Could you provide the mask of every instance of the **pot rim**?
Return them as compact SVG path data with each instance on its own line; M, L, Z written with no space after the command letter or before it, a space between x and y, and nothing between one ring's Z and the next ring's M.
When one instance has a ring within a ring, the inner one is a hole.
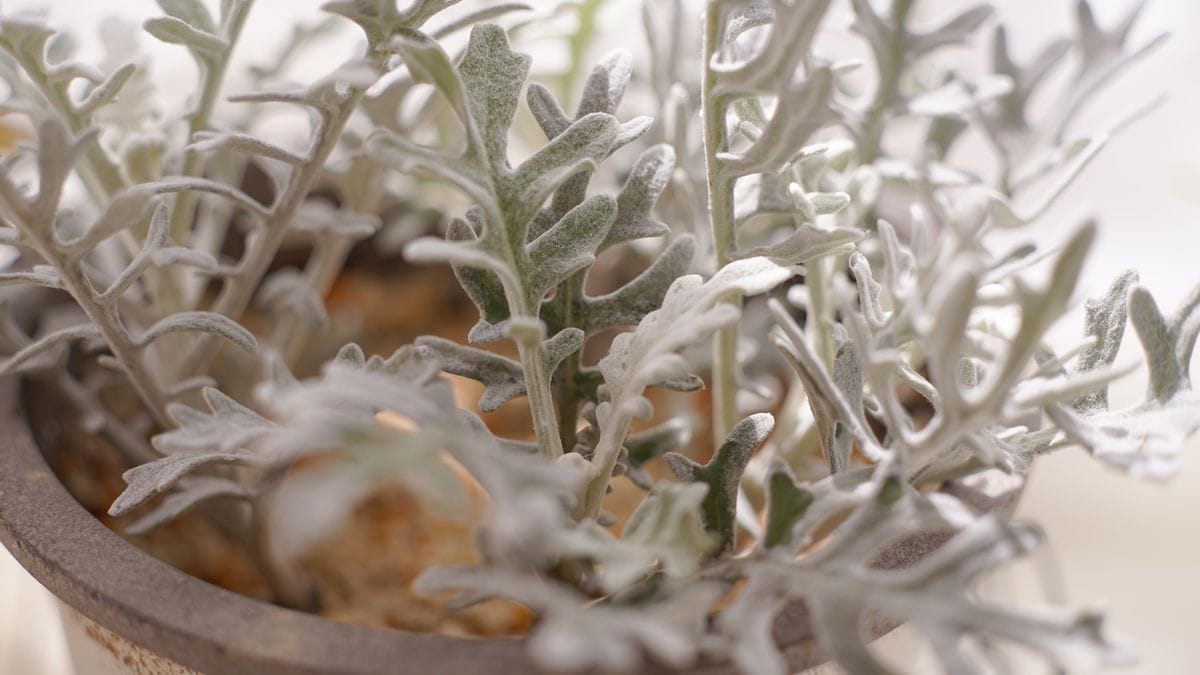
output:
M77 502L49 467L25 420L19 380L11 376L0 383L0 541L26 570L61 601L98 624L140 646L200 672L257 675L333 674L372 675L382 672L542 672L528 654L525 637L473 638L408 632L347 624L256 600L203 581L149 555L101 523ZM802 602L796 602L782 613L776 627L786 657L793 667L809 667L825 661ZM902 548L899 568L938 547L943 541L924 538ZM899 624L871 618L866 628L874 638L884 635ZM728 663L699 663L690 672L717 673L732 672Z
M0 540L20 564L62 602L104 627L138 645L200 672L264 675L293 673L365 675L379 673L382 666L393 672L483 672L498 665L536 671L524 648L524 638L477 639L404 632L341 623L246 597L197 578L147 554L101 523L80 505L53 473L35 442L24 415L17 378L9 378L0 385Z

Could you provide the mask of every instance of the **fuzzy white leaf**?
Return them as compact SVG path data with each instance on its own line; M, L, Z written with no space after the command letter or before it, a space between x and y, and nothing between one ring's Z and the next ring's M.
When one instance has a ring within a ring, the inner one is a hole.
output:
M230 150L259 156L283 162L290 165L299 166L304 165L308 158L245 133L202 131L196 133L191 144L185 148L190 152L211 152L219 150Z
M146 20L143 25L144 29L154 37L166 43L179 44L187 47L199 57L210 59L218 57L228 49L228 44L221 38L200 28L194 27L176 17L157 17Z
M1090 670L1129 663L1129 653L1106 638L1096 614L1057 609L1035 611L979 599L969 590L980 575L1028 552L1041 543L1041 533L1030 525L1007 525L992 514L977 518L950 495L922 496L899 485L890 469L882 468L872 482L873 491L819 548L794 560L782 557L768 558L752 575L761 591L748 602L779 608L777 600L760 589L765 586L792 597L803 597L812 614L820 643L841 665L855 672L879 673L890 672L866 646L857 627L870 609L914 623L929 638L942 665L955 671L972 670L983 666L961 649L963 631L1020 643L1040 652L1059 668ZM954 536L925 558L906 558L903 546L889 556L885 548L890 544L948 529ZM739 608L741 615L754 614L744 605ZM759 621L760 629L770 630L770 622Z
M0 375L6 375L11 373L20 372L23 368L32 364L36 358L66 343L73 341L100 337L99 329L90 324L85 324L61 329L50 333L23 347L0 364Z
M127 487L108 509L108 513L113 516L121 516L168 490L185 477L201 468L215 464L232 464L245 462L251 459L244 453L200 452L198 453L174 454L133 468L123 474Z
M646 315L634 331L620 335L615 339L608 355L600 361L599 366L614 402L626 400L639 396L644 388L665 378L652 373L656 361L707 338L718 328L736 319L738 311L720 301L765 292L790 277L793 272L764 258L748 258L727 265L706 282L693 275L677 278L668 290L659 309Z
M658 144L644 151L637 159L617 198L617 211L615 219L601 249L626 241L648 237L664 236L670 231L666 225L652 217L651 211L658 198L666 187L675 165L675 151L669 144Z
M1058 427L1067 441L1083 447L1097 459L1112 467L1135 476L1163 482L1177 474L1181 464L1180 454L1190 437L1200 430L1200 399L1191 392L1184 392L1165 402L1141 406L1130 410L1104 413L1085 418L1061 405L1049 404L1045 409L1050 418Z
M87 117L103 106L111 102L117 97L124 86L129 80L136 70L136 66L132 64L125 64L115 70L102 82L88 92L85 98L78 104L77 109L79 115Z
M257 352L257 342L252 333L236 322L222 315L205 311L190 311L169 315L154 324L135 340L135 344L143 347L166 334L181 332L203 332L216 334L247 352L252 353Z
M405 259L415 263L423 264L447 262L458 265L481 268L493 272L507 281L507 288L517 287L516 281L505 264L483 250L477 245L451 242L431 237L426 237L412 241L404 247Z
M200 30L215 34L218 30L212 16L202 0L155 0L164 13Z
M180 404L169 405L168 412L178 426L154 437L152 442L156 450L167 455L215 451L221 453L242 453L274 426L272 422L212 387L206 387L203 391L209 413Z
M245 499L250 496L250 491L240 483L229 479L212 476L195 475L179 480L179 488L170 494L158 505L145 515L125 528L125 532L133 537L144 534L177 517L202 502L219 498L234 498Z
M476 380L484 385L484 391L479 401L479 409L484 412L492 412L511 399L526 395L522 366L517 362L493 353L461 346L452 341L432 336L423 336L417 339L416 344L434 354L446 372Z
M24 272L8 272L0 273L0 286L15 285L33 285L51 288L61 288L60 280L55 270L51 267L38 265L32 271Z
M817 227L806 222L802 222L796 227L795 231L782 241L771 245L755 247L740 254L745 257L763 256L770 259L781 265L792 265L806 263L818 258L850 252L855 244L863 239L867 233L861 230L850 228L842 228L826 229Z
M261 306L299 317L309 326L319 327L326 324L328 317L323 298L313 287L309 279L302 273L296 270L284 269L269 276L264 282L257 296L257 301Z
M568 277L585 268L595 261L596 252L608 233L617 210L617 203L609 197L599 195L588 199L564 215L562 219L527 246L527 254L531 272L527 276L527 284L531 298L538 302L548 292Z
M730 176L743 176L753 173L778 172L798 155L813 133L837 118L830 106L833 87L833 75L828 67L815 70L802 84L781 92L777 108L762 136L747 150L739 154L723 153L718 155L721 171Z
M725 95L735 93L754 95L777 95L776 87L779 82L789 83L797 67L809 54L812 42L831 4L831 0L809 0L790 4L771 2L772 28L768 40L753 57L745 61L731 64L715 61L708 66L719 75L713 91L718 95Z

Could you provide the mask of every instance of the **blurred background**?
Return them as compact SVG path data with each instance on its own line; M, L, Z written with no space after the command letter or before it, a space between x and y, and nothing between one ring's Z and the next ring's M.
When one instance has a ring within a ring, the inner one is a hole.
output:
M1034 469L1017 516L1037 520L1048 532L1050 544L1045 553L993 583L1019 597L1045 597L1039 577L1054 580L1052 598L1106 609L1110 631L1137 649L1141 663L1130 672L1161 675L1200 673L1200 641L1194 636L1200 592L1200 444L1184 458L1182 474L1166 485L1124 479L1072 449L1040 460ZM1086 294L1097 294L1122 270L1133 266L1167 312L1200 280L1200 89L1196 82L1200 56L1200 3L1193 0L1154 0L1147 6L1135 32L1135 46L1166 30L1172 34L1168 43L1139 64L1090 108L1098 127L1164 92L1169 96L1157 110L1114 139L1048 217L1019 235L1048 243L1058 241L1085 216L1096 216L1103 227L1083 282ZM54 600L0 548L0 675L66 675L72 671L63 651ZM77 34L83 55L100 53L99 30L116 30L107 17L118 17L134 25L159 12L152 0L6 0L4 12L29 9L49 12L51 23ZM1019 57L1073 26L1072 0L994 0ZM257 0L238 54L244 63L260 60L282 42L296 19L317 17L316 0ZM599 17L605 27L598 53L615 43L640 50L639 0L610 0ZM143 39L139 47L148 55L158 83L194 81L194 68L183 50ZM327 39L327 49L314 51L311 64L317 74L350 54L349 31ZM1136 373L1114 386L1114 405L1135 402L1145 387L1145 374ZM1101 22L1112 22L1129 10L1131 0L1092 0ZM181 108L189 89L182 85L172 88L160 104L168 114ZM962 4L952 0L921 0L922 11L933 17ZM1078 335L1082 315L1079 309L1056 329L1061 336ZM1136 361L1137 342L1129 332L1122 358ZM238 91L236 77L226 89ZM555 63L551 53L541 63Z

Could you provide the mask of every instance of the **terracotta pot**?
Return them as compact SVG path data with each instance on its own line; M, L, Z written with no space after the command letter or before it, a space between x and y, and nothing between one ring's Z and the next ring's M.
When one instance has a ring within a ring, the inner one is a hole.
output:
M528 673L540 671L529 658L523 638L474 639L376 629L340 623L241 596L191 576L148 555L103 525L76 502L49 468L26 423L17 382L0 382L0 540L20 563L63 603L68 638L82 671L94 673L210 673L214 675L460 673ZM826 660L812 634L808 615L801 602L784 611L776 625L776 636L794 670L804 670ZM936 548L946 538L932 535L917 538L892 548L881 563L889 567L905 567ZM964 495L982 509L1007 508L1014 494L995 500L974 492ZM727 663L705 663L688 672L717 674L734 672ZM866 627L869 633L879 637L896 626L879 619Z

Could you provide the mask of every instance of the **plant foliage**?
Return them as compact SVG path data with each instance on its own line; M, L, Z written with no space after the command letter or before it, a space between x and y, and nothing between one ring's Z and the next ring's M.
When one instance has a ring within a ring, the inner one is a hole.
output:
M1112 29L1099 25L1087 0L1075 2L1076 35L1051 41L1024 64L1013 59L1004 27L986 2L916 27L913 0L645 0L649 78L638 77L629 50L608 52L574 92L604 2L558 8L580 18L558 94L529 79L531 58L510 44L556 14L538 15L512 32L496 22L532 8L518 3L470 6L457 0L335 0L323 8L362 29L361 53L308 85L275 86L299 50L333 24L298 26L283 52L251 70L252 91L225 96L224 85L251 1L158 0L163 13L142 25L152 38L187 50L197 65L198 87L185 114L163 126L139 99L151 81L141 61L98 69L70 58L71 43L35 16L0 18L0 70L9 86L3 112L28 117L36 133L0 163L0 240L22 253L0 285L47 288L71 302L25 323L11 310L0 327L1 373L44 376L95 432L105 434L136 462L109 513L136 516L127 531L141 534L209 500L245 500L257 514L296 465L339 459L379 468L430 503L455 510L464 485L480 487L490 505L477 537L480 565L429 569L415 586L425 593L457 592L452 608L502 596L538 614L529 649L545 669L630 671L648 662L682 670L715 659L759 675L789 672L779 622L804 610L824 651L852 673L887 673L862 628L883 615L923 631L947 673L1006 670L996 640L1026 645L1058 669L1086 672L1129 661L1095 613L1009 604L977 594L978 578L1041 545L1040 530L968 497L1002 477L1017 484L1036 457L1072 445L1131 475L1165 480L1179 468L1178 450L1200 427L1200 406L1188 372L1200 326L1200 289L1167 316L1130 270L1086 306L1081 342L1055 351L1046 334L1068 312L1098 226L1084 222L1047 249L1033 244L998 253L988 243L991 231L1039 222L1110 136L1147 110L1133 110L1102 130L1078 131L1079 112L1115 77L1161 42L1130 43L1140 2ZM449 264L480 315L465 344L430 334L382 359L349 344L312 377L296 377L302 357L333 333L324 300L356 243L390 227L386 206L401 198L430 203L449 217L440 233L403 237L407 263ZM501 438L457 402L445 372L481 382L480 412L498 411L525 397L533 421L528 438ZM1131 322L1150 374L1144 402L1111 409L1107 386L1129 371L1116 357ZM820 38L836 5L850 12L863 63L823 55ZM302 144L272 141L268 114L275 106L304 110L310 122ZM995 164L994 179L981 177L961 157L969 135L982 136ZM969 77L945 54L966 52L986 41L987 73ZM628 478L641 500L618 528L610 492ZM713 389L711 426L681 411L707 380ZM304 268L274 265L287 241L312 244ZM142 404L134 415L111 407L110 388L127 387ZM252 171L268 177L267 197L242 189ZM661 118L617 116L626 98ZM1046 116L1029 103L1044 94L1063 102ZM545 138L529 138L523 107ZM703 4L703 26L682 20ZM578 95L573 114L559 102Z

